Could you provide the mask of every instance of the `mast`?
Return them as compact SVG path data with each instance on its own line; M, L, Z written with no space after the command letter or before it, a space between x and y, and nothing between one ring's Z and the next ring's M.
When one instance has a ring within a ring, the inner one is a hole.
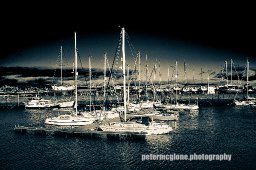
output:
M249 70L249 62L247 58L247 79L246 77L247 84L246 82L247 86L247 90L246 88L247 92L247 101L248 99L248 84L249 76L248 78Z
M154 70L153 84L152 82L153 86L153 98L155 102L156 100L156 86L155 82L156 76L157 67L155 63L154 68L153 72Z
M127 103L129 106L129 99L130 101L129 92L130 83L129 78L129 66L127 63L127 82L128 80L127 85L128 85L127 90Z
M91 79L92 75L91 68L91 61L89 56L89 82L90 88L89 86L90 100L90 114L91 112L91 108L92 104L91 95L92 97L91 92Z
M226 85L228 85L228 78L227 65L227 61L225 61L225 65L226 75Z
M161 84L161 75L160 64L160 60L158 61L159 63L159 69L158 67L159 73L159 88Z
M195 80L194 71L194 69L192 75L193 73L193 82L195 85Z
M224 74L223 67L221 67L221 73L222 77L221 75L221 79L223 82L223 76Z
M203 82L203 71L201 66L201 86Z
M123 89L124 105L124 120L126 123L126 114L127 110L126 101L126 78L125 71L126 73L125 66L126 68L125 57L125 30L126 29L122 28L122 47L123 63Z
M138 55L139 59L139 90L138 88L139 95L139 101L140 99L140 90L141 76L141 72L140 74L141 70L141 65L140 56L140 52L138 53L139 57Z
M208 71L207 84L207 92L209 95L209 73Z
M146 55L146 91L145 89L146 93L146 97L148 101L147 87L148 77L148 71L147 58L147 53Z
M103 94L104 98L104 109L106 106L105 107L106 103L106 64L107 56L105 55L107 55L105 52L104 57L104 86L103 84L104 94L103 92L104 96ZM105 112L105 109L104 110Z
M231 74L231 79L230 83L232 86L232 68L233 62L231 58L231 64L230 68Z
M170 72L169 66L168 69L168 83L167 83L169 86L169 82Z
M153 84L154 84L156 77L156 71L157 67L155 63L154 66L153 72L154 70L153 79Z
M62 84L62 69L63 65L62 56L62 45L61 47L61 51L60 49L61 56L60 54L61 60L61 86Z
M176 104L177 106L177 80L178 72L177 67L178 63L176 60L175 68L176 74L175 75L175 79L176 93L175 98Z
M186 64L184 60L184 75L185 83L187 83L187 79L186 70Z
M76 44L77 46L76 41L76 32L74 33L75 43L75 115L77 115L77 102L78 104L77 99L78 99L77 92L77 78L78 74L77 69L77 49Z

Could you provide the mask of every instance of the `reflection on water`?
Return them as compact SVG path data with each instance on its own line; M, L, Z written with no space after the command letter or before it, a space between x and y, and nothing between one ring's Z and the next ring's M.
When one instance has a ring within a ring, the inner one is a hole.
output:
M28 122L30 123L28 124L35 125L40 125L45 119L48 112L46 110L34 109L32 110L26 110L24 113L26 117Z
M189 117L194 118L198 116L199 112L199 110L191 110L188 114Z
M39 169L253 169L256 165L255 159L256 147L256 113L251 109L243 107L204 107L199 109L199 112L181 112L177 124L177 128L168 135L157 135L147 136L145 141L130 141L106 140L70 137L63 137L24 135L15 134L12 130L16 124L28 126L31 124L37 125L38 124L43 125L44 120L48 117L64 113L57 110L2 110L0 113L0 133L1 137L0 146L1 151L0 158L1 169L32 169L36 167ZM174 154L191 154L195 153L202 154L221 154L223 153L232 154L232 162L222 161L172 161L141 161L142 154Z
M205 108L204 114L200 115L199 120L200 118L199 122L204 122L202 123L201 123L197 126L199 126L199 129L207 129L209 133L213 133L215 131L216 125L216 121L215 117L216 115L216 111L212 108L211 107L206 109Z
M180 117L179 115L180 119L177 122L177 129L178 131L184 129L184 128L187 129L198 129L198 122L199 114L201 114L201 111L199 110L195 110L191 111L186 111L180 112ZM180 126L181 128L181 129L179 128Z
M168 149L170 145L171 146L173 138L172 134L167 134L169 135L152 135L146 136L146 140L148 148L153 151L159 151L157 150Z

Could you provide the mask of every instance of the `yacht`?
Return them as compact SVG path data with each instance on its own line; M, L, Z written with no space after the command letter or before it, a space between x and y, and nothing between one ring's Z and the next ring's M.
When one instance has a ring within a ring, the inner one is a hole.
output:
M123 59L122 57L123 63L123 89L124 107L123 111L124 115L124 122L111 122L113 123L99 125L99 129L103 131L112 132L117 132L121 133L128 132L137 133L141 133L146 135L159 134L166 134L172 131L174 129L168 125L164 123L157 123L152 120L151 122L146 122L144 121L144 123L132 122L127 122L126 119L127 106L127 102L126 95L127 97L126 84L126 75L125 52L125 30L126 29L122 28L121 37L122 35L122 53ZM145 118L143 118L144 119L145 121Z
M175 70L176 74L175 75L175 87L173 88L175 92L175 104L167 105L165 107L166 109L173 110L197 110L199 109L198 102L195 104L182 104L178 103L177 99L178 91L182 90L180 89L179 88L177 84L178 72L178 63L176 60L175 66Z
M86 117L74 115L70 115L66 114L64 115L60 115L57 117L49 118L45 120L45 124L54 125L71 126L79 126L91 124L96 120L94 119L89 119Z
M198 104L184 104L178 103L176 104L166 105L165 108L171 110L198 110L199 108Z
M78 115L77 104L77 79L78 75L77 68L77 56L76 39L76 32L75 35L75 100L75 113L74 113L70 115L67 114L63 115L59 115L58 117L48 118L45 120L45 124L55 125L72 126L81 126L91 124L95 121L95 118L90 116L86 116L82 114Z
M255 105L256 101L256 98L252 97L249 96L248 83L248 78L249 66L249 62L247 59L247 64L246 69L247 67L246 71L247 69L247 76L246 91L246 96L245 100L236 100L235 98L234 103L236 106L244 106Z
M173 131L173 128L168 125L164 123L159 123L153 122L147 125L141 123L133 122L112 122L112 123L105 125L100 125L99 127L102 131L113 132L120 132L120 133L124 132L128 132L141 133L147 135L151 135L156 134L154 135L163 134L167 134L172 131Z
M61 78L60 82L61 80L60 84L56 85L52 85L51 88L52 86L53 91L61 92L68 91L73 91L75 90L75 86L73 85L63 85L62 76L62 69L63 65L62 60L62 45L61 47L60 53L61 61L60 65L61 67Z

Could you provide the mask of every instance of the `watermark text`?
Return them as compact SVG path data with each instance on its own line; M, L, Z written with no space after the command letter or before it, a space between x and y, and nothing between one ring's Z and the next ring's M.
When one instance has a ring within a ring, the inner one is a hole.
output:
M195 161L199 160L206 161L231 161L232 156L233 155L224 153L222 154L195 154L197 153L191 154L178 154L172 153L174 154L142 154L142 158L141 156L142 161L152 160L169 161L183 161L181 160L189 161Z

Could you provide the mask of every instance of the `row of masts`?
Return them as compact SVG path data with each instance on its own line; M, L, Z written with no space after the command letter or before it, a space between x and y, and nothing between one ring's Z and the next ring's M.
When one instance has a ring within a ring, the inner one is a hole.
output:
M123 64L123 91L123 95L124 103L127 103L127 99L129 102L129 94L127 97L126 88L126 76L127 74L128 82L128 90L129 88L129 82L130 84L129 77L129 65L127 68L127 72L126 74L125 51L125 37L123 34L122 39L123 44L122 42ZM76 93L75 99L76 113L77 115L77 83L78 79L77 64L77 56L76 37L76 32L75 35L75 71L74 69L75 77L75 95ZM106 97L106 73L107 71L106 69L107 57L105 52L104 59L104 100ZM141 67L140 52L139 55L139 69L138 73L139 87L140 89L141 83ZM177 84L178 72L178 63L176 60L175 65L175 87L177 87L178 83ZM89 68L90 88L90 92L91 90L91 85L92 87L91 80L92 75L91 68L91 61L89 56ZM146 88L147 86L148 80L148 71L147 54L146 56ZM249 63L247 59L247 61L247 97L248 95L248 79ZM62 83L62 66L63 68L62 59L62 45L61 48L61 85ZM160 65L159 63L159 85L161 81ZM157 67L155 63L154 68L154 80L156 79L155 75ZM232 74L232 69L233 61L231 58L231 76ZM225 61L226 71L226 75L227 73L227 61ZM126 113L127 107L126 109L126 104L124 104L124 109ZM177 92L178 90L176 88L175 92L176 96L177 96ZM208 87L209 85L209 73L208 75ZM91 98L91 94L90 97L90 106L92 101ZM168 70L168 77L170 76L169 71L169 67ZM146 89L146 98L147 96L147 88ZM231 77L231 85L232 83L232 75ZM227 86L228 84L228 77L227 79ZM177 102L177 97L176 98L176 104ZM184 77L186 78L186 73ZM91 106L90 108L90 113L91 111ZM186 69L184 68L185 73ZM140 98L140 94L139 92L139 96ZM126 116L124 119L126 120ZM184 63L184 67L185 67L185 64ZM123 114L126 115L126 114L127 113ZM122 32L124 31L123 29Z
M228 73L228 63L229 62L225 61L225 69L226 85L232 85L233 83L233 61L231 58L230 65L230 82L229 84ZM139 88L141 85L141 59L140 52L138 52L138 62L139 60L138 69L138 75L137 79ZM60 83L62 86L63 82L63 71L62 73L63 67L63 59L62 54L63 56L63 50L61 45L60 52L60 56L61 60L60 65L61 69L60 74ZM149 79L148 74L148 59L146 54L146 58L145 63L146 63L145 67L145 71L146 87ZM106 67L107 57L105 52L104 57L105 58L104 65L104 87L106 84ZM176 60L175 65L175 85L177 85L178 69L178 63ZM160 85L162 81L161 78L162 74L161 73L160 66L160 62L159 60L158 73L158 79L159 77L158 84ZM153 79L154 83L156 80L156 76L157 66L155 63L152 72L154 72ZM187 83L187 77L186 64L184 61L184 75L185 83ZM168 79L167 81L169 85L170 79L170 67L172 67L173 66L169 66L167 72ZM202 76L204 72L203 71L201 67L201 74L200 72L201 78L201 83L203 82L203 78ZM193 81L195 84L194 69L192 73L193 75ZM207 82L209 85L209 79L210 79L209 75L209 71L207 77L208 82ZM91 65L88 67L90 67L89 70L91 67ZM90 78L91 80L91 75ZM248 79L247 82L248 84Z
M61 59L60 66L60 85L64 84L63 83L63 49L61 45L60 52L60 61ZM138 65L139 69L138 72L138 76L137 78L139 83L138 86L142 85L141 84L141 59L140 52L138 52L138 59L139 63ZM158 79L158 84L161 84L162 80L161 78L162 78L160 63L160 60L159 62L158 71L158 75L159 81ZM146 56L146 61L145 59L146 65L146 69L145 73L146 81L147 82L149 78L148 75L148 63L147 54ZM106 67L107 57L105 52L104 57L104 75L106 75ZM154 81L156 81L156 76L157 66L155 63L152 72L154 72ZM177 81L178 70L177 66L178 62L176 60L175 72L176 70L175 79L176 77L175 84ZM185 74L184 77L187 83L186 68L186 64L184 61L184 70ZM168 84L170 81L170 69L168 66L168 72L167 70L168 78ZM193 73L193 82L195 82L194 74L194 70ZM106 80L104 80L104 83L106 83ZM73 66L75 67L74 63ZM75 73L74 69L73 72ZM201 71L202 73L202 68ZM170 67L172 67L171 65Z
M123 97L122 95L123 101L123 110L124 122L128 121L127 120L127 113L129 106L128 107L129 97L129 87L130 83L129 72L129 65L126 65L125 44L125 31L123 27L122 29L121 36L122 40L122 44L121 48L122 52L122 67L123 87ZM198 109L198 102L197 105L190 105L180 104L177 102L178 84L177 77L178 79L178 61L176 61L175 64L175 95L176 93L175 101L176 99L175 105L170 105L166 106L166 108L171 109ZM78 79L77 62L77 57L76 36L76 32L75 35L75 65L74 63L75 69L74 71L75 75L75 115L77 116L78 111L77 108L77 97L78 99L77 92L77 83ZM104 103L106 99L106 76L107 78L106 73L107 73L106 69L107 61L106 54L105 52L104 59ZM92 75L91 68L91 59L89 56L89 64L90 92L90 114L91 112L91 96L92 98L91 91L91 85L92 87L91 80ZM146 96L148 100L147 92L148 80L148 71L147 54L146 56ZM139 55L139 95L140 93L140 87L141 73L140 67L141 63L140 58L140 52ZM160 65L159 63L159 85L161 81L161 76ZM154 68L154 80L156 79L155 75L157 67L155 63ZM54 119L50 119L49 122L54 121L55 121L55 117ZM59 122L63 121L64 120L60 117ZM80 117L75 119L80 120ZM184 70L186 74L186 69L184 69ZM209 74L208 76L208 81L209 79ZM128 85L128 88L125 87ZM61 50L62 52L62 47Z
M148 87L148 86L150 83L151 82L155 89L156 76L157 68L156 64L155 64L150 76L151 79L152 74L153 72L153 81L148 81L148 66L147 62L146 62L146 80L143 85L143 86ZM104 59L104 79L103 83L104 95L104 99L106 96L106 91L108 87L106 87L107 75L107 55L105 52ZM127 69L127 71L123 70L123 74L127 75L126 80L126 85L128 85L128 90L130 86L130 84L132 81L133 80L129 78L130 69L129 71L129 65L126 65ZM139 57L139 68L137 80L138 86L136 86L136 82L135 80L135 85L137 88L138 91L138 87L141 88L141 82L140 59L140 55ZM177 82L178 76L178 61L176 61L175 64L175 84L174 88L176 88L178 85L178 80ZM89 70L90 90L91 92L92 83L91 78L92 80L91 61L91 57L89 57ZM249 61L247 60L248 63L246 67L248 68L246 74L247 79L246 77L247 87L248 85L249 65ZM209 74L208 72L207 83L208 89L209 87L209 81L210 79ZM146 93L146 98L148 98L147 88L145 88ZM227 72L227 62L225 62L226 70L226 74ZM160 88L161 83L160 79L158 84L159 86ZM140 98L140 93L138 93L138 98ZM227 84L228 82L228 76L227 78ZM147 57L146 55L146 61L147 61ZM233 63L232 59L231 62L232 63ZM168 70L168 74L169 76L169 72ZM161 75L159 72L159 76ZM232 77L231 75L231 79L232 81ZM159 66L160 68L160 63ZM160 73L160 70L159 71ZM129 99L129 96L128 97Z
M230 61L230 82L229 84L228 73L228 63L229 62L225 61L225 71L226 83L227 87L229 85L233 85L233 69L234 63L232 59ZM247 58L246 65L246 83L248 87L248 83L249 69L249 62ZM238 78L239 80L239 77Z

